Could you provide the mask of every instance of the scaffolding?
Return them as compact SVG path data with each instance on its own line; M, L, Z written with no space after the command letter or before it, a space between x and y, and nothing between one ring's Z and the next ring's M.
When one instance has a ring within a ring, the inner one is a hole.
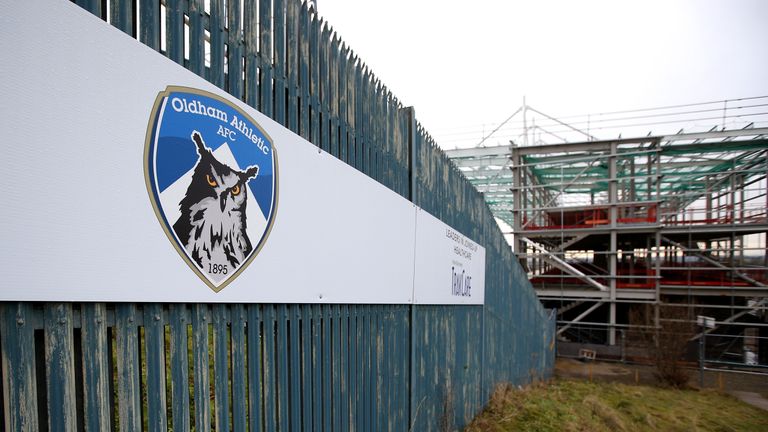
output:
M695 323L697 314L715 317L719 333L755 334L756 341L768 337L768 259L766 233L768 229L768 128L751 128L623 139L528 146L499 146L447 151L449 155L481 192L498 219L511 228L511 243L544 305L558 309L558 336L563 340L610 345L616 345L626 329L630 329L629 311L637 305L648 304L653 311L653 326L664 326L661 307L686 307ZM761 364L768 364L768 343L753 347Z

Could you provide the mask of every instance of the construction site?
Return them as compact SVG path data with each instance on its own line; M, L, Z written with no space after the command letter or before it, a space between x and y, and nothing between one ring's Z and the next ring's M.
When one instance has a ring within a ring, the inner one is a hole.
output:
M686 132L630 138L598 139L584 132L583 139L549 143L530 139L527 126L521 144L486 145L446 151L460 169L484 195L529 277L545 307L557 309L558 354L573 353L580 347L596 347L605 356L624 359L632 354L626 339L629 332L640 327L664 328L680 322L688 323L695 331L693 344L703 333L706 345L691 353L712 364L761 368L768 365L768 260L766 236L768 229L768 129L751 123L739 128L713 127L703 132Z

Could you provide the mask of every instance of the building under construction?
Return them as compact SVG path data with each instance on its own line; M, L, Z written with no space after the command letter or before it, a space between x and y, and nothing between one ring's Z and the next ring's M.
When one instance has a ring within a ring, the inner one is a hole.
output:
M497 217L511 227L511 242L545 306L557 308L559 340L621 347L628 329L640 325L629 318L632 310L645 303L652 325L664 327L671 318L662 311L677 308L686 310L686 319L696 323L697 316L714 317L716 326L707 337L707 358L727 363L768 364L768 260L766 236L768 229L768 128L745 129L530 146L497 146L447 151L452 159L483 194Z

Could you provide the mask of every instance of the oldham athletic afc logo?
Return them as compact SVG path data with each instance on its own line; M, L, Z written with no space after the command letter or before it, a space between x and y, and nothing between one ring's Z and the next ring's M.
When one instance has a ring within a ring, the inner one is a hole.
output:
M277 156L270 138L251 117L233 104L214 94L195 89L180 87L169 87L156 98L148 129L145 148L145 174L148 191L158 217L169 238L188 265L213 291L220 291L246 268L266 241L275 215L277 203Z

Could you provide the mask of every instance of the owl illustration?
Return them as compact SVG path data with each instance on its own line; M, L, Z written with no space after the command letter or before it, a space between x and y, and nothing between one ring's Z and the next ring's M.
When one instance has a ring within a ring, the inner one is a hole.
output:
M199 158L194 168L191 181L185 195L179 203L181 215L172 227L181 243L198 267L205 272L226 274L236 269L246 260L253 248L247 234L246 208L248 193L248 181L258 175L259 166L252 166L243 171L236 170L216 159L198 131L192 131L191 138L195 145Z

